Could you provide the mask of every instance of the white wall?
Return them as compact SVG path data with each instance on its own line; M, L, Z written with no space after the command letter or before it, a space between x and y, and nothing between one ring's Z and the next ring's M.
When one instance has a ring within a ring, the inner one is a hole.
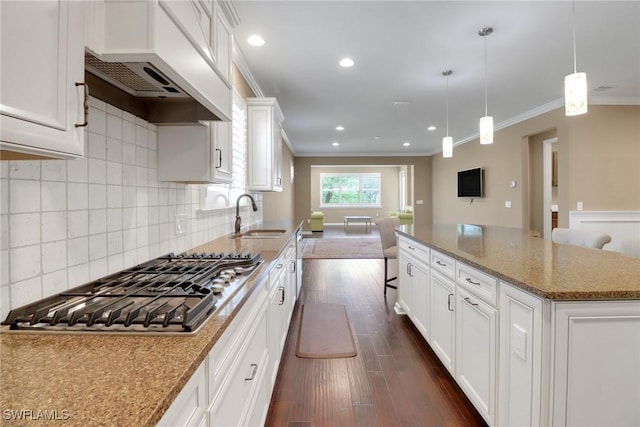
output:
M157 182L157 142L155 126L98 100L92 98L86 137L85 158L70 160L24 161L0 161L0 212L1 226L0 249L0 319L4 320L9 310L170 252L179 253L232 232L236 206L208 214L198 213L200 186ZM259 212L254 213L247 209L242 210L243 226L254 223L262 219L262 198L258 195ZM176 237L174 216L183 213L188 216L188 233Z

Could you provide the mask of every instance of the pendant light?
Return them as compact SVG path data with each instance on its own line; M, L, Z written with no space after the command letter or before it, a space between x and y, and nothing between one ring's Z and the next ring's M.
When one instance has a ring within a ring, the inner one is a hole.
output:
M486 27L479 30L478 34L482 37L485 37L484 42L485 40L485 116L481 118L479 122L480 136L480 144L493 144L493 117L488 115L488 107L487 84L487 38L493 31L493 27Z
M576 47L575 24L575 0L572 3L572 22L573 44L573 51L574 73L566 76L564 80L565 104L565 112L566 116L572 116L584 114L588 112L587 91L587 77L585 72L577 72Z
M442 139L443 157L446 158L451 158L453 155L453 142L452 137L449 136L449 107L448 90L449 84L448 86L449 77L454 72L451 70L446 70L442 72L442 75L446 77L446 136Z

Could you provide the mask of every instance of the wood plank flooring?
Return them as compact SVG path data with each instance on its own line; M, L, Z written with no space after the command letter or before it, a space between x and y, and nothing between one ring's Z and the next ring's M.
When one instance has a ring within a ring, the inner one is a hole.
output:
M342 426L384 427L399 426L487 426L410 321L394 312L396 290L388 289L386 301L382 291L383 260L361 260L333 259L329 260L303 260L302 291L293 316L266 422L267 426L307 427ZM345 305L355 334L358 356L351 358L329 359L305 359L296 357L295 349L300 318L300 307L306 302L337 302Z

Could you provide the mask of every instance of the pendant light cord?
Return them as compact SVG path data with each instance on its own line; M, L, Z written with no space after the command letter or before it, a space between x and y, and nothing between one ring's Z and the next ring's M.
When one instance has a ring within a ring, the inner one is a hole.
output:
M577 73L576 45L576 41L575 20L575 0L573 0L572 3L572 22L573 44L573 54L574 70L574 74Z
M446 135L448 138L449 134L449 96L448 92L449 84L448 86L449 77L450 73L447 73L446 76L446 128L447 130Z
M488 103L487 78L488 73L487 56L487 38L488 34L484 36L485 48L485 98L485 117L488 116Z

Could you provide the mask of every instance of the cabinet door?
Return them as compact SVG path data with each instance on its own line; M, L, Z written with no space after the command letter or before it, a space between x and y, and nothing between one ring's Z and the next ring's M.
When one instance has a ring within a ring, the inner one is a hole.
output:
M251 330L245 342L231 368L231 372L224 381L217 399L214 400L209 412L211 425L222 426L234 426L245 425L255 411L260 409L255 407L259 395L261 391L261 386L265 385L264 378L267 373L268 358L267 329L267 307L263 306L255 321L252 325Z
M1 48L2 56L0 77L2 97L0 107L0 149L57 158L68 158L84 155L84 139L85 127L80 126L87 120L85 109L87 93L84 83L84 48L83 1L1 1L0 5L1 29Z
M414 324L424 337L428 340L429 328L429 322L430 278L430 268L415 258L414 257L410 273L412 277L414 294L413 297L412 319Z
M552 426L640 426L640 302L636 301L601 301L593 302L557 303L554 310L555 320L554 369L551 376L553 380Z
M206 424L206 359L195 372L191 378L183 388L169 408L158 423L157 427L179 427L183 426L196 427Z
M413 258L406 252L402 250L399 251L398 268L399 281L398 292L398 297L397 297L400 308L404 310L404 314L411 315L411 310L413 298L413 280L410 274Z
M272 141L273 130L272 115L270 107L266 106L254 106L248 105L248 125L249 189L259 191L271 190L273 186L272 172L273 164L273 139Z
M286 335L287 306L286 304L287 292L284 281L284 275L278 274L273 280L270 285L271 289L269 305L268 319L269 351L269 370L268 370L270 385L274 385L278 370L284 342Z
M273 164L273 177L274 189L277 191L282 191L283 186L282 173L282 128L280 123L276 122L274 125L274 151L273 155L274 159Z
M232 122L212 122L212 128L214 143L212 166L213 181L217 183L229 183L232 181L233 157L232 130L233 126Z
M430 345L442 362L452 375L454 375L455 318L455 285L452 280L447 278L435 271L431 271L431 284L430 289L431 293L430 308Z
M543 304L542 300L503 282L500 285L499 305L500 355L499 372L498 425L513 426L531 426L542 425L541 402L540 395L542 388L541 382L542 372Z
M217 67L220 75L229 82L231 82L231 69L232 47L232 30L219 5L216 1L215 14L215 46Z
M496 352L496 310L491 307L478 298L473 296L462 288L458 286L456 305L456 358L455 364L456 380L467 396L489 425L494 425L495 411Z

